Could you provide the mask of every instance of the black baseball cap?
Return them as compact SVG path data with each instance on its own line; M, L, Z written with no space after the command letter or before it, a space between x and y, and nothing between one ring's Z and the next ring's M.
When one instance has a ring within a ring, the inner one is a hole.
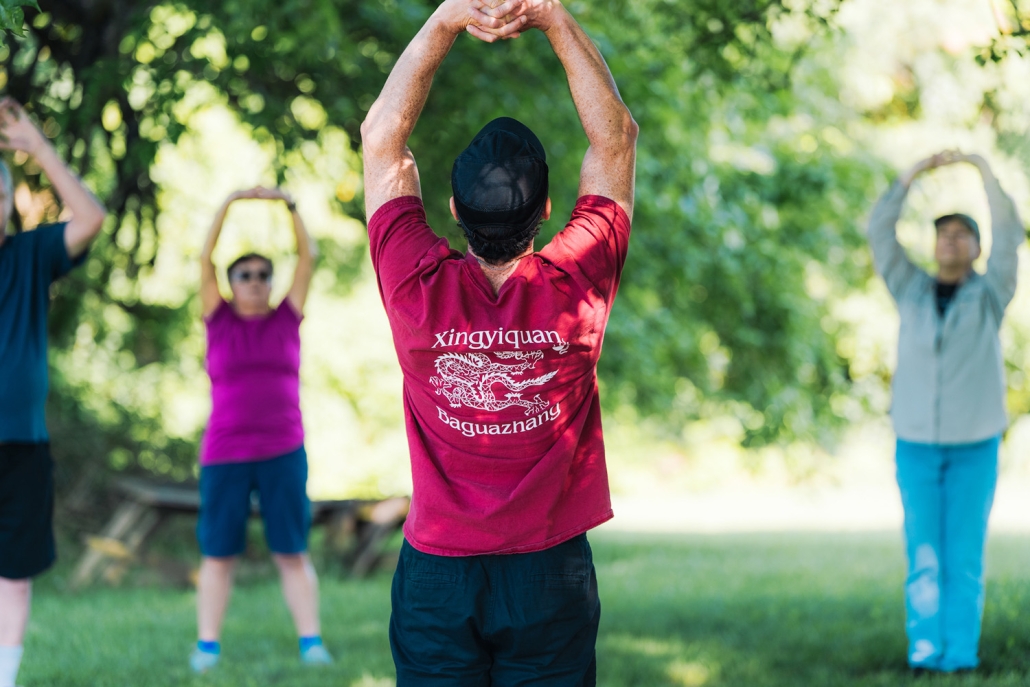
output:
M934 222L935 228L939 231L942 225L953 221L957 221L966 226L975 237L978 243L981 239L979 228L977 223L971 216L961 213L953 213L937 218Z
M468 146L455 160L451 178L454 200L460 223L464 231L486 241L504 241L521 238L535 230L543 213L548 196L548 169L545 151L538 137L526 126L513 118L501 117L490 122L476 135Z

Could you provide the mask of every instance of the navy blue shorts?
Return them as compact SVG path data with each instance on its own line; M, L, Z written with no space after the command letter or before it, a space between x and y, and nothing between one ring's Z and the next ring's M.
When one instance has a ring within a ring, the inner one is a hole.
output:
M306 488L308 470L306 453L303 446L295 451L272 459L241 463L232 463L202 466L200 476L201 507L197 528L197 535L202 555L210 557L228 557L240 555L245 551L247 525L251 512L251 493L257 492L267 543L271 551L280 554L297 554L307 551L307 540L311 522L311 510Z
M396 687L506 687L540 685L551 687L593 687L596 683L596 640L601 609L591 551L585 534L539 553L462 557L443 557L421 553L404 541L393 582L390 640L397 673Z
M53 464L48 443L29 444L9 443L0 445L0 578L19 580L35 577L50 567L56 559L53 529L54 488L53 479Z

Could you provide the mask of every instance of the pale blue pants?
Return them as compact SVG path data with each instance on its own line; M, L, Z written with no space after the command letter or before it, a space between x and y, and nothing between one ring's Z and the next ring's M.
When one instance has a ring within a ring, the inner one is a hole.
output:
M908 572L905 589L909 648L908 661L911 666L947 672L977 667L985 588L984 557L988 520L993 502L998 475L998 455L1000 440L999 436L975 444L957 445L929 445L897 440L897 475L904 511Z

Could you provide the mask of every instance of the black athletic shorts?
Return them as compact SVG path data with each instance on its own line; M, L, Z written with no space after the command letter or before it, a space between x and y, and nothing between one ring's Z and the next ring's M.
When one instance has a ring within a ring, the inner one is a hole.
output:
M28 444L0 444L0 577L15 580L31 578L43 572L53 564L56 558L52 521L54 501L53 464L48 443Z
M462 557L443 557L421 553L404 541L393 583L390 640L397 673L397 687L523 687L531 684L552 687L593 687L596 683L595 647L601 610L591 550L584 534L556 546L535 553Z

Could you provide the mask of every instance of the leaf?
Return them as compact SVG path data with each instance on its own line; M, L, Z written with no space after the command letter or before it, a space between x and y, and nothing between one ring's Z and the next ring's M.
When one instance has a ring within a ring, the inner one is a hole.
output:
M0 29L10 31L21 38L25 35L24 22L24 12L22 7L28 6L39 11L40 9L37 0L0 0Z

